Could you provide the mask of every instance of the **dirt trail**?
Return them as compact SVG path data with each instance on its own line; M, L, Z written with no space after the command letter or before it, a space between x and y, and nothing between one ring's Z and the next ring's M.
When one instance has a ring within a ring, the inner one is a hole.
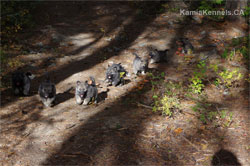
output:
M199 25L193 24L185 25L186 21L179 13L166 12L160 15L152 12L140 14L140 10L134 10L126 3L83 3L77 2L73 6L65 2L52 8L47 4L48 13L56 13L49 16L48 23L41 24L39 28L40 34L36 34L26 41L34 46L34 53L20 56L27 62L23 69L33 70L37 77L33 82L31 96L23 98L10 98L10 92L7 90L2 93L1 120L0 164L6 165L137 165L210 165L214 153L221 149L225 149L234 153L242 165L250 165L247 139L249 135L248 130L249 124L245 116L249 115L247 99L238 94L236 99L214 96L213 92L209 98L209 102L216 103L222 107L226 107L237 114L235 121L240 122L227 129L210 130L199 123L196 117L186 114L180 114L177 119L168 119L152 112L150 109L138 106L136 102L151 104L151 98L150 85L146 83L144 91L137 91L139 84L146 77L136 77L132 74L125 85L121 87L110 87L108 92L103 82L108 64L121 63L129 73L132 73L132 62L133 58L132 52L140 49L148 45L152 45L162 50L168 48L172 50L169 56L169 62L157 65L150 65L150 71L166 72L166 80L178 80L187 81L193 68L182 63L183 58L174 56L175 47L175 39L183 35L193 38L205 30ZM90 76L94 76L97 80L100 99L98 105L82 106L76 105L74 97L74 88L77 80L85 81ZM52 79L56 83L57 93L57 101L55 106L51 108L44 108L36 95L39 82L43 79L44 71L49 71ZM174 130L182 127L183 133L178 136ZM206 42L195 45L195 47L207 43ZM181 66L183 70L177 70ZM208 32L210 27L204 31Z

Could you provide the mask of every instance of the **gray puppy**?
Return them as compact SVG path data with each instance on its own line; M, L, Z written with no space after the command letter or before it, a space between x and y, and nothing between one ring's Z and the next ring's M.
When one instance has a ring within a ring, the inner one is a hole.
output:
M80 104L87 105L92 101L95 101L93 102L97 103L98 91L95 83L95 79L92 77L90 77L90 81L80 82L82 81L77 81L76 89L75 93L76 103L80 105Z
M144 75L148 67L148 59L143 59L139 57L136 53L133 53L134 56L135 54L135 58L133 62L133 70L134 74L137 74L139 72Z
M178 47L179 45L182 49L182 53L184 54L188 53L189 50L193 51L194 49L193 45L191 44L188 38L180 38L179 41L178 39L176 43L178 44Z
M127 74L127 72L121 65L121 63L117 64L113 64L112 66L108 66L108 68L106 72L106 75L105 82L109 84L107 85L114 85L112 86L123 85L124 83L124 78Z
M56 96L56 89L55 84L51 82L49 77L47 73L46 75L46 80L40 84L38 91L38 93L40 97L41 100L46 107L52 107L54 103Z
M154 50L151 50L149 54L150 58L150 64L155 63L157 63L167 61L166 54L167 56L167 52L170 50L167 49L163 51L160 51L156 49L152 49Z
M33 75L29 72L24 73L20 72L17 72L12 74L12 88L14 92L15 95L23 95L27 96L29 93L31 84L31 80L36 76Z

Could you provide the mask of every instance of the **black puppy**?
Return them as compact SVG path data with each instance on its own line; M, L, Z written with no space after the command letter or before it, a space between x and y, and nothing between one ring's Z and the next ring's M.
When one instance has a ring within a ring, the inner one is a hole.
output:
M47 73L46 76L46 78L44 82L41 83L39 87L38 92L39 95L41 100L46 107L52 107L54 103L56 96L56 89L55 84L51 82L49 77Z
M29 72L24 73L20 72L17 72L12 74L12 87L15 95L26 95L26 97L29 93L31 84L31 81L34 77L34 75L33 75Z
M98 91L95 83L95 79L92 77L90 77L90 81L80 82L82 81L77 81L76 91L75 93L76 103L79 104L88 105L91 101L95 101L93 102L97 103Z
M106 82L110 85L116 86L121 85L125 84L124 83L124 78L127 74L127 71L122 67L120 63L118 64L113 64L112 66L108 66L108 68L106 72L106 76L105 81Z
M133 53L134 56L135 54L135 58L133 62L133 71L135 75L136 73L136 76L138 72L142 72L140 73L144 75L148 67L148 59L143 59L139 57L136 53Z
M150 58L150 62L151 64L153 63L157 63L167 61L167 56L166 58L167 53L169 50L167 49L163 51L160 51L156 49L152 49L149 53Z
M182 53L186 54L187 53L194 50L194 47L193 46L188 39L189 38L181 38L176 42L182 49Z

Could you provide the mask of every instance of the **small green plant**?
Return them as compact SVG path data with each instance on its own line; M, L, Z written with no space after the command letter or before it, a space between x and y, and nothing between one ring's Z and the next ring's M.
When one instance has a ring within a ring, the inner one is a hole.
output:
M151 87L152 85L152 91L154 91L157 86L158 85L164 80L165 74L166 73L162 72L159 74L154 75L154 74L149 72L147 75L149 78L150 76Z
M178 97L181 93L183 89L182 82L175 83L170 81L165 84L165 90L163 95L161 94L158 95L156 94L153 95L154 102L153 107L153 112L160 111L162 112L162 115L171 116L172 116L173 113L175 109L176 110L180 109L180 104L179 97ZM160 75L163 76L163 75L164 74Z
M217 64L210 64L209 68L213 70L215 72L219 71L217 70L219 69Z
M190 87L192 92L196 94L200 94L202 91L202 90L205 86L203 83L202 79L200 78L198 74L194 73L196 74L190 79L191 83Z
M221 125L225 127L229 127L232 122L233 118L233 114L231 111L229 114L229 112L225 110L221 110L219 113L220 121L221 121Z
M218 81L221 85L222 84L228 88L232 86L233 82L240 80L243 76L239 71L238 69L235 69L231 71L229 70L225 70L221 72L218 73L219 77Z
M196 71L194 72L192 77L189 80L191 83L189 87L190 87L190 91L196 94L201 94L203 89L205 86L203 82L203 80L206 76L206 62L204 61L202 61L197 64L198 71Z
M162 115L171 116L172 116L173 110L178 109L180 109L180 103L178 98L174 96L164 95L162 98L158 99L158 96L155 96L153 97L155 100L154 104L153 109L154 112L159 111L163 112L162 113Z
M225 49L221 56L224 60L225 59L228 57L228 49Z
M233 38L231 43L231 47L234 47L235 49L236 54L238 53L242 54L242 55L247 61L249 58L249 42L250 36L245 36L243 37Z
M250 6L246 6L244 10L243 16L246 17L248 17L250 14Z
M216 80L214 80L214 85L217 87L219 87L220 84L219 81L220 83L219 78L216 78Z
M229 113L228 111L224 110L215 109L212 104L208 103L205 103L198 101L195 106L191 107L191 109L195 112L199 114L199 120L204 124L208 124L211 122L213 122L214 125L217 126L219 125L223 127L228 127L232 122L233 117L233 113L231 112Z
M212 121L215 115L216 114L212 111L207 111L211 108L208 108L212 105L210 104L205 103L197 102L195 106L191 107L191 109L195 112L199 113L199 119L202 123L206 124L210 121Z
M225 9L225 1L223 0L203 0L200 2L200 6L198 8L199 10L210 11L214 11L223 10L224 7ZM224 19L225 16L223 15L209 15L206 17L213 19L215 19L217 22L217 20L221 20Z

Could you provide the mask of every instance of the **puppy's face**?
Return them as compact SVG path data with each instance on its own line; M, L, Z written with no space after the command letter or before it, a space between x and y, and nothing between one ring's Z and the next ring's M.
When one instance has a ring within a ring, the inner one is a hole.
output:
M112 74L108 74L107 77L106 82L110 85L111 85L113 81L113 77L114 78Z
M114 77L114 75L118 73L118 68L119 67L116 66L112 67L112 70L111 68L107 74L106 79L108 84L112 84Z
M147 70L148 64L148 59L144 59L143 61L142 59L141 65L141 69L145 70L146 68Z
M23 85L24 79L22 75L18 74L14 74L13 77L13 84L14 84L16 88L20 88L24 86Z
M81 96L79 97L84 98L86 94L88 86L88 82L86 80L85 82L77 81L77 86L76 87L77 93Z
M42 93L43 93L45 98L49 98L53 97L54 93L53 95L53 86L50 84L45 84L42 89Z

